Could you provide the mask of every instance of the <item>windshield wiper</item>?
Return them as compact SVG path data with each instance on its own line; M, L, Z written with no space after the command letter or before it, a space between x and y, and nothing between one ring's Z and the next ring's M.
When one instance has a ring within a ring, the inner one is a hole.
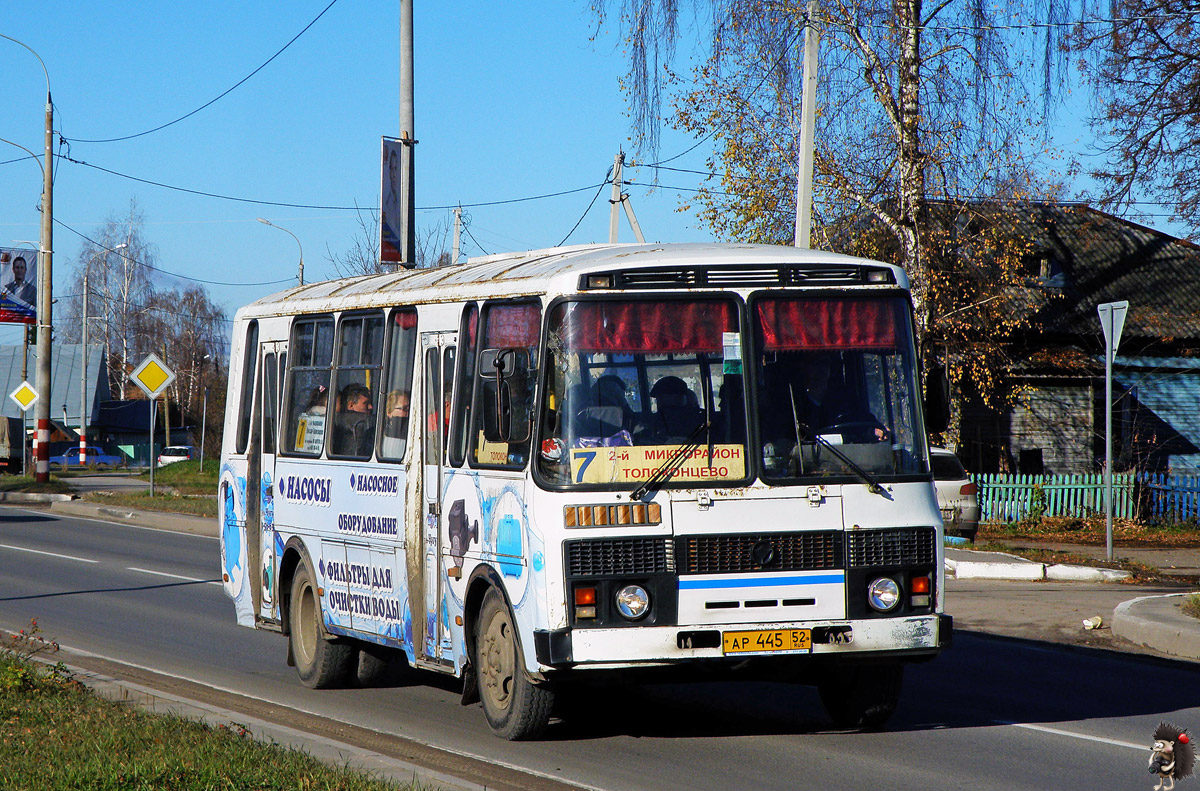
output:
M657 490L702 443L701 439L711 426L711 421L705 418L694 428L685 441L672 455L660 465L648 479L632 491L630 495L631 500L641 500L646 494ZM710 466L711 464L711 450L710 452Z
M886 492L875 478L841 451L832 443L799 421L793 385L789 384L789 392L791 396L793 417L797 440L797 455L801 473L803 472L803 450L801 436L801 428L805 435L811 437L813 441L827 449L855 473L867 484L869 493L887 496Z

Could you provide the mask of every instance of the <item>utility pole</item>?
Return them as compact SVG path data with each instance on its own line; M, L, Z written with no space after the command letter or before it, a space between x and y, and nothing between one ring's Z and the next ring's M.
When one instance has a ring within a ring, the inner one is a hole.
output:
M818 60L819 32L817 24L818 0L810 0L807 5L807 13L802 77L801 130L798 157L798 174L795 234L795 246L804 249L810 249L815 135L815 100L818 77Z
M415 133L413 32L413 0L400 0L400 131L399 138L402 144L401 169L401 220L402 266L416 267L414 147L417 142Z
M85 263L85 270L83 280L81 342L81 355L82 359L81 372L81 403L79 437L80 459L80 467L86 467L87 444L86 431L87 422L88 362L87 346L88 342L88 288L89 284L88 269Z
M454 223L452 253L452 264L456 264L459 262L460 248L460 243L461 221L462 210L461 206L457 206L453 211L454 215Z
M612 188L612 196L610 200L610 221L609 242L614 244L618 242L618 205L622 206L638 243L645 243L645 240L635 216L630 202L628 193L623 192L623 168L625 155L623 151L619 151L614 160Z

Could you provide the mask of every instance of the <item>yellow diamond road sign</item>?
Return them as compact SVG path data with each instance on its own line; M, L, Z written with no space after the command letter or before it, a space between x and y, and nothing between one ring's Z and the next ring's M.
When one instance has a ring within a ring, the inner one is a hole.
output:
M26 381L24 381L8 396L18 404L22 411L26 411L39 399L39 393Z
M150 398L154 398L175 380L175 373L152 352L143 360L133 372L132 376L135 382Z

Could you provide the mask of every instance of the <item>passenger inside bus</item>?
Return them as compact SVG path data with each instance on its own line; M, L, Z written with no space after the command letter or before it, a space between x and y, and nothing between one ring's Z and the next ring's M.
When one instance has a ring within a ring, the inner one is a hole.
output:
M310 397L309 402L303 412L309 415L324 415L327 409L328 395L328 388L324 385L317 385L314 389Z
M655 410L651 418L647 433L651 441L659 444L684 442L704 420L704 412L699 408L697 396L689 389L684 381L676 376L665 376L658 380L650 391L650 396L655 402Z
M410 395L407 391L399 390L393 390L388 395L385 401L385 410L383 436L380 452L382 456L393 459L401 457L405 449L410 411Z
M888 437L887 429L870 411L860 393L848 383L843 362L836 352L804 352L791 354L780 354L775 365L763 368L771 373L763 395L762 418L765 436L794 443L798 431L802 439L811 440L817 435L839 437L839 442L866 443L882 441Z
M362 456L370 456L374 435L373 405L371 392L365 385L358 383L350 383L340 391L338 399L340 410L336 415L334 452L339 455Z

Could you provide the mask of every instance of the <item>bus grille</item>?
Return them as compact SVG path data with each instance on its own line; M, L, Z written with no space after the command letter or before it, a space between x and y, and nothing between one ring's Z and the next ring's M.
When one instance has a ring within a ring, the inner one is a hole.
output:
M692 574L733 573L765 570L772 571L785 571L835 569L843 567L843 537L841 531L805 531L790 533L714 535L694 535L677 538L677 554L684 560L681 573Z
M913 565L923 565L934 564L936 557L936 531L931 528L901 528L897 529L848 531L849 567Z
M589 539L566 542L567 574L573 577L673 573L676 567L670 537L644 537L638 538Z

